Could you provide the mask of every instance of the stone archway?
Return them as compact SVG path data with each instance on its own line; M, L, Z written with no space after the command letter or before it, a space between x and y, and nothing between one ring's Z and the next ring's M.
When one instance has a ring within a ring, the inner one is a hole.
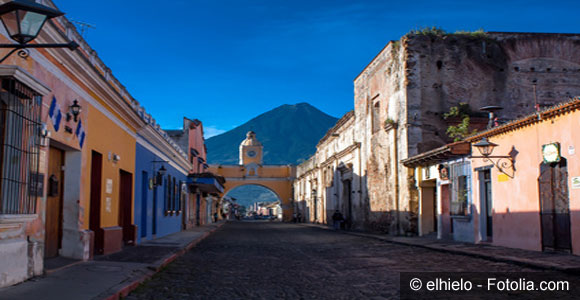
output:
M244 206L248 209L256 203L269 203L268 207L274 209L269 213L274 213L278 218L278 220L283 220L283 211L284 211L282 198L278 193L278 191L272 189L272 188L262 184L257 184L250 183L246 184L242 184L229 188L229 190L224 190L223 197L225 199L229 199L234 198L236 204ZM276 203L279 204L280 211L277 209L278 205L271 205Z
M224 185L224 192L220 194L221 198L234 188L245 185L258 185L266 188L274 192L280 200L283 213L283 220L288 221L292 220L293 208L293 190L292 188L296 173L296 167L292 165L263 165L263 146L258 140L255 132L251 131L246 134L246 139L241 142L239 149L239 155L240 159L238 165L210 165L208 172L224 177L226 181Z
M245 167L240 165L223 165L219 166L210 166L210 172L222 176L227 180L224 186L224 192L220 194L221 198L237 187L248 185L255 185L263 187L271 191L278 196L281 203L283 214L283 221L289 221L292 219L293 209L292 183L294 178L295 167L291 166L258 166L258 176L246 176Z

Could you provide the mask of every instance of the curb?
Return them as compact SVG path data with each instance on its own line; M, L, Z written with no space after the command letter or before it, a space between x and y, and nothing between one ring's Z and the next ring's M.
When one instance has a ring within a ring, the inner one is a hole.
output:
M529 267L537 269L553 271L557 271L573 275L580 275L580 267L569 267L552 264L544 264L528 259L519 259L512 257L498 256L488 255L477 252L455 249L446 248L442 247L398 241L393 240L386 237L376 236L371 234L345 231L339 231L339 233L382 241L393 244L416 247L442 252L479 258L499 262L509 263L521 266ZM318 225L304 224L303 226L318 228L324 230L331 230L331 228L323 225Z
M114 294L102 299L107 300L117 300L121 299L137 288L140 284L149 279L154 275L160 271L166 266L190 250L211 234L223 226L227 222L221 222L214 228L204 233L199 237L193 240L187 244L184 248L180 249L161 261L161 263L147 267L149 271L144 275L137 278L133 280L116 291L111 292Z

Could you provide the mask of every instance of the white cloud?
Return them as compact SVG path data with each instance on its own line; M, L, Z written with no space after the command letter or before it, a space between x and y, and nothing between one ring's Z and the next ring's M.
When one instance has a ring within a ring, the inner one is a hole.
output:
M217 128L214 126L204 126L204 138L207 139L209 138L220 134L226 132L226 130L224 130Z

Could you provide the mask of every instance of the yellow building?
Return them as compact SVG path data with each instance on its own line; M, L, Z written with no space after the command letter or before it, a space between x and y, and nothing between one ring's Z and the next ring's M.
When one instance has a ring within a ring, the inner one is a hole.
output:
M293 211L293 196L292 183L295 177L296 169L294 165L263 165L263 145L258 141L255 132L251 131L247 133L246 139L241 142L239 149L240 161L239 165L210 165L209 171L213 173L224 177L226 180L224 187L224 191L220 196L225 196L232 190L237 187L245 185L258 185L270 190L277 196L283 210L283 220L289 221L292 217Z

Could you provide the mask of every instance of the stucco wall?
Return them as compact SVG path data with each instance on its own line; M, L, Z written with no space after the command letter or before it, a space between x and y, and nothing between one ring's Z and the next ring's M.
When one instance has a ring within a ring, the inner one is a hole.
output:
M168 163L153 163L153 161L161 161L166 160L166 157L160 157L147 148L153 147L151 144L146 147L140 143L136 143L136 150L135 173L135 192L134 219L135 223L138 227L137 242L139 243L144 239L150 240L154 237L161 237L181 230L182 216L186 211L184 206L182 205L180 213L171 215L165 213L166 189L167 182L166 181L168 175L175 177L177 182L187 180L187 174L177 169ZM153 177L162 165L167 169L163 185L149 189L149 181L142 176L146 175L149 179ZM153 220L156 219L156 234L153 236ZM145 188L142 184L146 184Z
M538 188L538 180L542 158L541 149L544 144L559 142L562 150L562 156L567 159L568 183L568 190L570 202L570 213L572 248L573 254L580 255L580 189L572 189L571 182L572 177L580 176L580 163L578 159L580 143L580 135L576 129L580 124L580 111L574 111L542 122L505 133L490 137L490 141L499 145L494 151L493 155L507 155L513 150L517 151L515 162L515 171L513 179L501 174L496 167L491 170L492 182L493 216L493 241L495 245L541 251L541 241L540 202ZM478 209L477 218L480 214L479 185L475 184L473 193L474 197L474 206ZM488 164L479 159L472 159L473 168L484 166Z

